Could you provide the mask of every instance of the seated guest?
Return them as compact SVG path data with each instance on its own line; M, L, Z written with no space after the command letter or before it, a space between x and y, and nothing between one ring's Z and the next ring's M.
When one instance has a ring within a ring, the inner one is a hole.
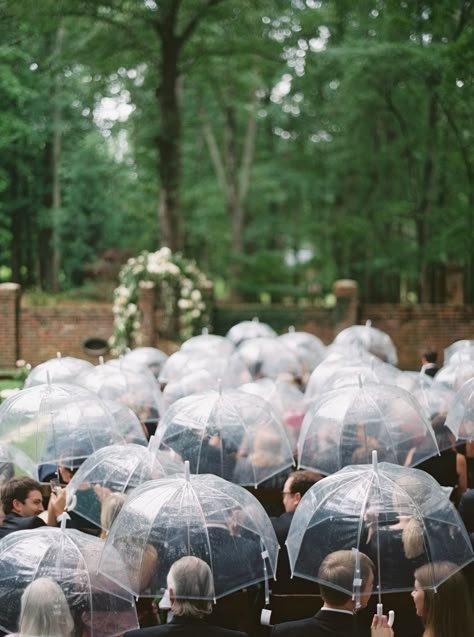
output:
M21 598L21 609L19 621L19 634L10 637L70 637L74 628L74 623L65 597L59 585L49 578L38 578L26 587Z
M34 479L24 476L18 476L12 478L1 485L0 492L0 498L5 516L0 528L0 539L15 531L37 528L46 524L44 520L39 516L44 510L41 489L41 485ZM47 526L57 526L57 519L64 511L66 494L64 490L57 495L53 492L50 497L47 515Z
M290 474L284 485L282 493L282 499L285 512L278 517L270 518L280 546L280 551L278 557L276 580L271 584L272 592L281 594L298 593L319 593L318 584L296 577L292 579L287 549L285 544L294 513L305 493L317 482L323 477L319 474L308 470L298 470Z
M272 637L353 637L358 633L355 618L355 612L367 606L372 590L374 579L374 564L364 553L359 553L360 563L360 577L362 581L360 589L360 607L356 609L356 602L352 595L340 589L353 590L354 585L356 561L354 552L350 550L344 550L331 553L323 560L319 569L318 578L329 584L320 584L320 592L323 599L323 607L311 618L277 624L272 629Z
M211 614L214 595L213 575L209 567L202 559L192 556L188 556L180 559L173 564L168 574L167 583L171 606L172 618L170 622L164 625L126 632L126 637L163 637L167 636L192 637L244 637L245 633L214 626L206 621Z

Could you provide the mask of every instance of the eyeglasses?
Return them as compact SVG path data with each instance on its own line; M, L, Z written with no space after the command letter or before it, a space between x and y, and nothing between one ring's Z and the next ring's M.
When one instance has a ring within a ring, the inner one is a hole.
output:
M280 492L281 496L289 495L293 495L293 493L291 492L286 491L282 491Z

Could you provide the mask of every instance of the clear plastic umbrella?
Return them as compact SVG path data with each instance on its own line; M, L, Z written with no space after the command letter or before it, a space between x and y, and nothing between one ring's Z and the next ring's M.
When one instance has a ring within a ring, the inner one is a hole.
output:
M211 473L247 486L255 486L289 469L293 463L292 449L279 415L268 402L258 396L254 396L240 390L226 389L220 391L210 391L182 398L171 405L165 414L156 435L160 448L175 451L185 460L189 460L193 473Z
M286 542L292 573L297 576L323 583L318 577L319 565L328 554L340 549L357 549L371 557L375 564L375 581L373 590L379 593L413 590L414 570L423 564L447 561L453 564L453 572L461 569L473 560L474 554L469 537L457 511L434 479L423 471L386 463L378 464L375 455L372 464L349 466L317 483L306 493L295 512ZM357 594L357 580L352 588L340 589L349 595ZM442 583L433 579L432 589Z
M456 391L458 391L466 381L474 377L474 359L467 360L466 358L458 362L451 362L441 368L436 374L434 378L434 383L439 383L447 386Z
M147 368L151 371L157 379L164 364L168 358L168 355L156 348L152 347L138 347L126 353L123 359Z
M371 383L360 383L327 392L309 406L303 422L298 443L298 465L325 474L331 474L350 464L361 464L369 462L374 449L378 452L380 457L388 461L403 465L410 450L416 448L410 464L417 464L423 460L439 453L435 437L424 412L418 402L407 392L396 386Z
M132 490L148 480L157 479L177 473L184 473L184 463L173 454L157 450L155 438L151 437L148 447L132 444L111 446L103 448L93 453L80 467L67 486L67 506L74 505L74 511L97 526L101 527L108 531L101 523L101 504L107 496L113 493L127 494Z
M376 358L364 350L355 348L351 345L344 349L332 345L328 347L328 352L326 357L313 371L306 386L305 393L305 400L308 404L325 392L329 381L333 375L341 370L345 367L360 366L366 367L372 371L376 364L373 362Z
M453 343L444 350L444 364L446 365L452 362L459 362L463 360L474 360L474 339L464 339Z
M265 337L276 337L277 334L272 327L265 323L259 321L258 317L254 317L251 321L242 321L231 327L225 336L236 346L238 346L246 340L249 339Z
M425 411L427 418L431 421L435 416L448 414L455 397L456 392L448 387L438 383L430 382L414 390L412 394ZM425 373L424 376L428 377Z
M214 380L214 387L216 381L220 381L222 387L236 387L243 383L252 381L252 377L244 360L240 354L235 352L230 355L221 355L209 350L205 353L195 350L179 350L169 358L160 375L160 383L173 386L168 392L185 391L185 387L179 388L179 383L189 376L194 375L196 379L198 372L206 372L208 376ZM195 392L185 392L183 396ZM187 386L186 380L183 386ZM201 374L200 379L204 378Z
M190 475L188 471L185 476L175 476L145 483L132 492L111 527L104 549L99 569L105 576L115 579L113 571L116 552L120 554L127 564L131 590L136 595L154 596L161 589L166 588L166 576L172 564L183 556L192 555L200 558L208 563L213 573L216 599L273 576L276 566L278 543L271 523L261 504L245 489L212 475ZM118 584L126 587L126 583L119 579Z
M455 394L453 401L448 413L445 424L453 433L458 441L474 441L474 377L462 385L461 389Z
M25 474L35 479L38 478L36 465L24 452L12 445L8 444L0 444L0 483L11 478L15 475Z
M326 355L326 347L320 339L314 335L310 333L302 331L295 331L295 327L291 326L288 332L279 336L278 339L296 355L303 367L303 376L309 376L319 363L323 361Z
M144 429L136 414L125 404L111 400L101 400L109 411L115 421L117 430L127 443L135 443L146 447L148 444L148 439Z
M75 530L61 528L43 527L35 530L19 531L8 535L0 541L0 629L11 633L16 632L22 594L28 584L39 578L47 577L59 584L64 594L76 626L92 637L112 637L139 627L133 597L128 590L116 582L126 582L127 575L121 560L116 552L112 568L115 575L113 583L98 574L98 564L104 544L102 540Z
M240 387L241 390L264 398L278 410L281 416L285 429L294 451L296 451L296 447L302 422L305 414L304 394L292 383L274 381L268 378L263 378L254 382L245 384Z
M59 351L57 357L44 362L33 368L25 381L24 387L27 388L35 385L47 383L49 374L49 382L56 383L62 383L73 382L76 376L85 371L94 368L93 364L85 360L73 357L62 357Z
M81 387L70 384L43 384L25 389L6 400L0 407L0 444L10 443L22 450L36 463L58 463L65 460L84 459L96 449L112 444L125 442L112 416L106 407L95 394Z
M235 348L230 340L222 336L210 334L205 330L202 334L192 337L183 343L181 347L181 351L197 351L201 353L206 353L211 350L217 355L222 356L230 356L233 352Z
M246 339L239 347L238 351L244 360L254 379L262 377L268 377L274 379L281 377L286 377L301 380L303 376L303 366L295 353L290 349L280 340L276 338L261 337L261 338Z
M389 335L379 329L372 327L371 322L367 321L365 325L354 325L343 330L338 334L334 340L335 344L346 346L354 343L359 344L368 351L384 361L394 365L397 365L397 354L395 346Z
M101 399L118 401L130 407L142 422L156 425L157 421L164 410L161 392L158 382L150 371L143 369L141 371L129 369L125 364L119 367L107 364L100 364L91 370L78 376L76 380L77 384L82 386L97 394Z

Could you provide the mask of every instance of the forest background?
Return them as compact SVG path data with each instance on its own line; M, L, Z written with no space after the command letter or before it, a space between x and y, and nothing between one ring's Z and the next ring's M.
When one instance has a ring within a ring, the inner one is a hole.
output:
M324 296L338 277L358 280L361 298L369 302L434 302L439 273L454 267L464 272L464 301L474 303L474 116L474 32L471 0L40 0L0 0L0 281L15 281L30 289L95 296L114 260L166 245L195 261L215 281L217 295L248 301L277 301Z

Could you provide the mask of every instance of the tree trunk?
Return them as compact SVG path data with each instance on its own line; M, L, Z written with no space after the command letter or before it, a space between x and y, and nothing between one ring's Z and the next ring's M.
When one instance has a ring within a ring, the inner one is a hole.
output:
M62 120L62 115L60 103L62 83L62 72L58 71L55 77L55 87L53 121L52 175L52 208L51 212L52 234L52 256L51 289L57 292L59 288L59 275L61 255L60 256L59 233L59 219L61 204L61 185L60 170L61 148ZM56 35L55 55L54 53L55 61L59 63L64 36L64 28L61 22Z

